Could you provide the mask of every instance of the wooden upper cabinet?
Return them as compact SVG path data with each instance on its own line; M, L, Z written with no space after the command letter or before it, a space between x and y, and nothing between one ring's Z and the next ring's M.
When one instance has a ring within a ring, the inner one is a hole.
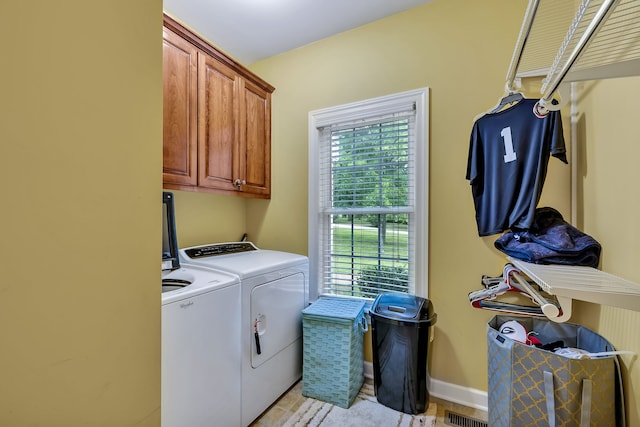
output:
M175 33L165 28L163 32L163 180L166 183L192 185L197 185L197 139L196 126L197 100L196 96L197 84L197 49Z
M199 185L203 187L231 191L237 191L234 181L238 176L237 168L238 156L238 102L237 95L238 77L233 70L205 54L199 53L198 110L198 123L199 165Z
M270 125L271 119L270 99L271 93L243 79L240 89L243 101L240 110L240 121L243 125L240 131L240 153L244 153L241 159L241 174L244 178L246 190L255 194L266 195L270 194L271 168L271 129Z
M165 188L231 194L246 197L269 198L271 193L271 94L274 88L238 63L226 56L199 36L165 15L164 20L163 64L164 110L164 152L163 183Z

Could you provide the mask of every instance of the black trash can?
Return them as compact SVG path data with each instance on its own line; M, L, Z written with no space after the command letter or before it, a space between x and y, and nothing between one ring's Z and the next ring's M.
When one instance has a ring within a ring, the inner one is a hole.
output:
M383 293L376 298L370 310L371 319L374 381L375 392L379 403L398 411L409 414L417 414L425 411L429 403L427 358L431 326L436 323L437 316L430 301L420 297L397 293Z

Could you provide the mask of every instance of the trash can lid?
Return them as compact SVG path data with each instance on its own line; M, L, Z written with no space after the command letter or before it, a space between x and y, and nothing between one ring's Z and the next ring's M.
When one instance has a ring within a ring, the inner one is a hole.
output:
M427 299L412 295L400 293L384 293L378 295L371 308L371 312L389 319L405 321L432 321L435 323L435 315L431 302Z

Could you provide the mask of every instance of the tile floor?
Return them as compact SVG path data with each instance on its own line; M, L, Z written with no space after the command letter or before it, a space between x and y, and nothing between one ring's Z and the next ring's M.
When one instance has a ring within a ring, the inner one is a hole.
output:
M291 415L293 415L302 404L306 398L302 394L302 383L300 380L276 402L269 408L257 419L252 423L250 427L281 427ZM487 422L487 413L483 411L431 397L430 401L436 403L437 407L437 416L436 427L446 426L445 421L445 410L446 410ZM371 379L364 380L371 382Z

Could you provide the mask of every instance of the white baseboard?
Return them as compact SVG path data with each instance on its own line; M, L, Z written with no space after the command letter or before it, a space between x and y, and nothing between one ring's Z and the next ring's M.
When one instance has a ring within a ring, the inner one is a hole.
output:
M431 378L429 391L430 395L458 404L484 411L488 411L488 396L487 392L467 387L464 387Z
M469 407L484 411L488 411L488 397L487 392L444 382L436 379L431 378L429 384L429 395L451 402L460 404ZM373 363L364 361L364 373L365 377L373 381Z
M364 361L364 374L365 378L369 379L373 381L374 376L373 375L373 363L371 362Z

